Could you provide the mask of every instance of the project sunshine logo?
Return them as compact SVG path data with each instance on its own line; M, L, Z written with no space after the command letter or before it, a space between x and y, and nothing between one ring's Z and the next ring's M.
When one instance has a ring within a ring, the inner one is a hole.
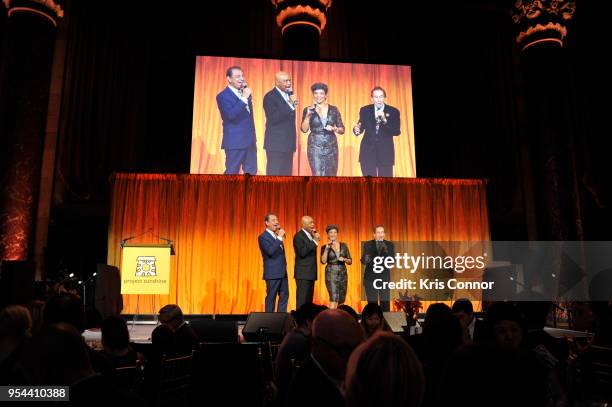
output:
M138 256L136 260L137 260L135 276L138 277L150 277L157 276L156 269L156 256Z

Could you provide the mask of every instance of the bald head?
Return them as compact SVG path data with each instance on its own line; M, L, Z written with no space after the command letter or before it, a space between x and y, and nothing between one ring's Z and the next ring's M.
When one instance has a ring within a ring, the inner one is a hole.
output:
M313 344L312 347L312 354L327 374L339 380L343 380L350 354L364 339L364 334L363 330L357 322L347 312L337 309L331 309L320 312L313 322L312 329Z
M326 342L335 346L345 346L354 348L364 340L364 334L362 329L358 323L347 312L337 309L331 309L321 312L313 322L312 331L313 338L318 338L322 339Z
M304 216L301 218L301 222L302 228L303 228L309 231L313 229L314 227L314 222L312 217L308 216Z
M277 87L281 90L286 92L287 90L291 88L291 77L289 73L282 71L280 71L275 74L275 83Z

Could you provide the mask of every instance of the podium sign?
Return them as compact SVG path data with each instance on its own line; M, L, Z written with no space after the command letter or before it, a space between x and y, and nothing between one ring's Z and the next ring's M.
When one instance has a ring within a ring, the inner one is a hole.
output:
M121 273L121 294L167 294L169 293L171 244L125 244L122 250Z

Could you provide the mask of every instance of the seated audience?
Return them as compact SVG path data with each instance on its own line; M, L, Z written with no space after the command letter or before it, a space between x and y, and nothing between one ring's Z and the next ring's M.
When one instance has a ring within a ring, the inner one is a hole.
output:
M0 385L7 385L9 382L14 369L22 353L24 347L31 337L32 321L30 313L28 309L19 305L11 305L4 308L0 311Z
M560 379L564 382L567 367L566 363L569 353L569 349L565 341L560 341L555 338L544 330L545 325L552 306L552 302L542 300L540 301L521 301L516 304L519 311L521 312L525 319L526 330L523 342L525 348L534 352L540 361L555 371ZM530 294L529 297L534 298L535 294Z
M66 293L53 295L46 303L43 313L43 325L51 324L61 322L70 324L76 328L81 334L85 329L85 317L83 304L80 298L74 294Z
M328 307L305 302L298 310L291 312L297 326L285 335L277 353L275 362L276 372L276 382L279 392L278 400L285 400L285 395L294 373L296 367L301 366L310 354L311 348L311 332L312 322L318 314Z
M481 342L485 340L486 330L484 321L480 321L475 317L472 304L470 300L466 298L455 300L452 307L452 312L459 320L463 330L464 344L467 344L475 342Z
M392 331L390 327L384 317L383 311L380 305L376 303L368 303L364 308L362 312L361 319L361 324L365 332L367 338L371 337L375 333L382 330L383 331L390 332Z
M363 331L357 322L345 311L336 309L322 311L315 319L312 326L312 347L310 356L298 370L290 386L287 405L292 407L331 406L344 406L344 381L348 360L351 353L364 339Z
M541 349L529 349L526 339L526 324L524 316L514 304L509 302L498 302L491 305L487 311L487 322L494 345L503 351L514 353L514 358L522 364L523 375L528 378L535 391L542 392L534 394L534 400L549 400L551 405L560 406L569 405L559 377L552 367L556 361L550 353Z
M95 372L90 362L88 348L78 330L70 324L64 323L45 324L40 333L33 337L24 350L23 356L18 367L23 385L54 386L69 386L70 403L66 405L94 405L107 406L113 404L127 404L142 405L142 399L133 393L114 386L103 377Z
M85 317L84 306L81 298L73 294L66 292L51 296L44 307L43 316L43 326L56 323L66 323L72 325L82 334L85 329ZM87 346L90 362L95 371L100 373L108 371L110 368L108 361L97 352Z
M103 349L99 353L108 360L110 367L114 369L122 367L135 366L141 362L141 357L130 345L128 328L124 319L118 316L111 316L103 321L101 330L102 338L102 343Z
M190 325L185 320L182 311L178 305L170 304L160 308L158 318L160 323L169 327L174 332L175 340L175 350L177 355L188 355L198 348L199 344L199 339L197 335Z
M435 395L435 406L442 407L455 406L488 407L548 406L544 395L545 391L543 383L532 380L532 372L528 371L529 365L525 360L517 357L515 352L501 349L491 344L479 343L464 347L456 351L450 358L445 368L437 391Z
M500 348L510 350L518 350L523 344L526 329L524 317L514 304L507 302L496 302L489 307L487 311L487 323L489 331L489 335L493 343Z
M349 360L346 377L346 393L347 407L393 406L414 407L420 406L424 395L425 385L425 380L422 366L415 353L409 345L401 338L391 333L381 331L375 334L367 341L356 348Z
M358 322L359 322L360 318L360 316L353 308L346 304L342 304L338 306L338 309L340 309L348 313Z
M424 406L429 406L433 403L439 384L440 379L447 363L453 352L463 345L463 330L458 318L452 312L450 307L443 303L435 303L428 307L423 325L423 333L408 338L409 343L417 353L423 366L426 379L426 387L424 401Z

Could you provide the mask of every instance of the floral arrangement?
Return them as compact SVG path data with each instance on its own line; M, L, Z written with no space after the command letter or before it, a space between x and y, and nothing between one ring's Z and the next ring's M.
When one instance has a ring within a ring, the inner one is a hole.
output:
M421 298L415 295L413 296L409 295L407 290L400 293L397 299L393 300L393 306L395 311L403 312L406 314L407 322L407 326L412 326L416 325L419 310L423 309Z

